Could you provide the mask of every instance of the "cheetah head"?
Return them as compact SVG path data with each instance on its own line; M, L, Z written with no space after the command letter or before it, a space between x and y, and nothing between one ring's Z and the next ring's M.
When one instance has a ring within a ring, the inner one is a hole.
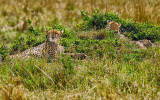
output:
M51 42L58 43L61 37L61 35L64 33L61 31L56 30L58 29L50 29L52 30L47 30L46 32L47 36L46 37L48 42Z
M114 21L107 21L108 25L108 27L110 30L119 31L119 29L121 26L122 25Z

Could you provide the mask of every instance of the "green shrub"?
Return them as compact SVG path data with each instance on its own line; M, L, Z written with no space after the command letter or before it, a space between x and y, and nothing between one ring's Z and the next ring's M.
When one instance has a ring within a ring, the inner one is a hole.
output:
M4 45L3 44L0 48L0 58L1 56L0 61L1 59L4 60L7 56L9 51L7 47Z
M103 56L105 53L110 52L114 52L116 47L122 46L121 45L121 43L115 38L111 38L110 40L108 36L108 40L104 40L103 38L103 40L91 39L83 40L85 39L76 38L70 39L66 38L62 38L62 44L65 48L65 52L69 52L84 53L88 55L88 56L92 56L96 55L99 56ZM113 37L112 35L111 37ZM72 48L74 49L71 49Z
M108 21L116 21L117 23L121 23L120 32L123 33L127 32L126 36L132 39L133 40L137 40L148 39L152 41L156 41L155 40L159 41L160 39L160 27L158 26L145 23L139 23L134 21L130 19L125 20L119 17L118 14L116 14L112 12L105 12L105 13L98 11L100 10L95 9L95 11L90 15L89 16L86 12L82 11L81 14L83 21L83 22L77 25L77 27L79 30L83 30L98 29L102 29L106 27Z
M22 51L26 48L24 47L25 45L25 40L22 36L21 38L15 40L12 46L12 50L15 51L19 51L17 50Z
M122 34L123 32L127 32L129 34L125 35L129 37L133 40L137 40L148 39L153 41L156 40L160 40L160 27L155 25L145 24L147 23L141 23L135 22L131 20L126 20L122 22L121 29Z
M71 32L67 29L66 30L65 26L61 25L54 25L51 27L60 31L63 31L63 33L62 37L64 38L65 37L72 38L72 36Z
M108 21L110 20L115 21L119 23L123 22L122 21L122 18L119 17L118 14L117 14L110 12L105 13L101 12L97 9L95 9L93 13L89 16L86 12L82 11L81 14L81 15L83 19L85 21L80 24L78 24L78 28L82 30L87 30L92 28L101 29L106 27Z
M33 47L38 45L44 42L44 41L43 37L38 37L31 35L33 36L21 37L19 38L14 41L11 48L12 50L11 54L15 54L13 53L18 51L21 52L29 48L29 47Z
M10 54L13 54L18 51L21 52L29 48L29 47L33 47L38 45L44 42L44 37L39 33L37 29L36 29L31 25L32 21L30 20L29 20L26 22L30 24L30 28L29 26L28 30L30 33L25 37L20 36L16 38L13 42L12 46L11 47L12 51L11 49L12 53L11 51Z
M40 35L37 29L35 29L31 23L33 22L29 19L28 22L30 24L29 31L35 35L35 36L39 36Z

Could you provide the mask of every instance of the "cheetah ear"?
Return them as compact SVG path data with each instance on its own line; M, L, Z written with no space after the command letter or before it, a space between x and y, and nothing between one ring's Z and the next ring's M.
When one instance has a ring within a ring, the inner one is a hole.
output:
M119 27L121 27L121 24L119 24Z

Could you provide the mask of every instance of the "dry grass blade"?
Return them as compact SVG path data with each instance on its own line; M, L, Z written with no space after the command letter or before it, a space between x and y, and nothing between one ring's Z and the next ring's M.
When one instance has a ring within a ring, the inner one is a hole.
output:
M51 80L51 81L54 85L55 83L49 75L48 76L46 72L45 72L37 66L36 65L34 66L38 69Z

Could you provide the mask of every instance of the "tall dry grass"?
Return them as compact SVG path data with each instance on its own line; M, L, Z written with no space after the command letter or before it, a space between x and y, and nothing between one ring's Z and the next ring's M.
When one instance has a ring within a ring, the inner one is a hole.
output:
M5 27L6 26L14 27L15 25L19 24L25 20L27 18L29 18L34 21L34 24L43 27L45 27L51 24L51 22L55 23L59 23L67 25L67 26L71 24L77 24L80 20L81 22L80 15L80 10L83 10L91 12L96 8L97 8L104 11L110 11L117 12L121 17L126 18L132 18L136 21L148 22L149 23L156 24L160 24L159 18L160 10L160 1L158 0L107 0L79 0L81 1L73 0L45 0L47 1L41 0L2 0L0 1L1 19L1 28Z
M118 13L121 17L125 19L129 19L131 18L136 21L143 22L160 25L160 1L158 0L105 0L79 0L81 1L73 0L21 0L0 0L0 42L0 46L4 41L9 40L14 40L20 34L25 33L25 30L27 30L27 26L25 22L27 19L31 19L33 25L43 32L48 26L52 26L54 24L62 24L68 27L69 28L71 28L82 20L80 12L83 10L88 11L89 13L93 11L96 7L102 11L110 11Z

